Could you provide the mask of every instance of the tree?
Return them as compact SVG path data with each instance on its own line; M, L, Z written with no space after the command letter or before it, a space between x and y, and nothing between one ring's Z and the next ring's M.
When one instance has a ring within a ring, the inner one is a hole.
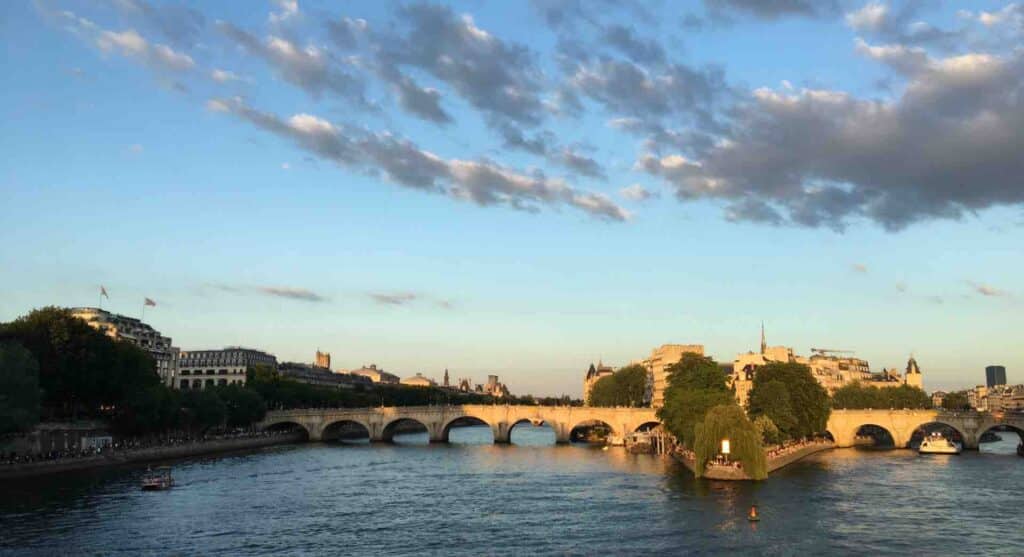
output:
M943 399L942 404L943 409L956 411L965 410L970 410L970 406L966 391L949 392Z
M202 431L224 425L227 413L226 405L217 394L215 389L189 390L183 394L182 403L184 410L188 413L190 425Z
M38 364L31 353L20 344L12 341L0 342L0 434L29 431L39 420L40 406L40 395L38 369Z
M785 436L791 438L806 437L825 430L831 408L827 391L817 382L806 365L794 363L773 362L760 367L755 374L751 390L748 411L751 417L768 415ZM780 392L785 392L788 398L788 404L779 400ZM790 415L796 419L792 422L788 421ZM771 383L779 383L781 387Z
M216 391L225 404L227 424L232 427L246 427L263 419L266 413L267 408L262 396L254 390L244 388L238 385L230 385L222 387L218 387Z
M764 383L758 388L752 389L749 401L750 415L756 417L766 416L776 427L783 437L790 437L798 428L798 419L793 408L786 384L779 380L772 380Z
M0 340L11 340L21 343L33 356L38 364L43 407L58 417L75 417L80 411L96 417L101 406L116 407L132 394L161 383L152 358L141 349L127 342L113 340L72 315L67 309L48 307L32 312L0 327Z
M647 371L642 365L632 365L619 369L611 375L603 377L595 383L590 392L589 404L593 406L606 407L624 406L629 407L639 407L643 405L646 391Z
M857 381L837 389L832 396L832 404L833 408L850 409L929 409L932 405L930 397L922 390L916 387L905 385L881 388L873 386L864 386Z
M770 418L766 415L762 415L754 419L753 423L761 438L764 444L775 445L784 441L782 433Z
M658 410L658 417L669 431L684 445L692 447L695 440L695 427L704 417L710 408L720 405L726 405L734 402L734 394L726 385L726 377L715 361L707 357L688 353L683 355L682 359L668 368L668 386L665 391L664 406Z
M730 459L741 461L746 474L751 478L757 480L767 478L767 469L766 458L760 434L741 408L734 402L712 407L695 429L695 440L694 444L696 477L702 477L707 462L720 453L722 440L728 439L730 443Z

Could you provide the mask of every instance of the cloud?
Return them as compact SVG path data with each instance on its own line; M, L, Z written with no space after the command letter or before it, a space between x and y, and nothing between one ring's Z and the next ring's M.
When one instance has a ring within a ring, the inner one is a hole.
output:
M602 194L578 190L560 179L549 178L540 170L523 173L486 159L474 160L444 159L406 140L385 132L373 133L361 128L329 122L311 114L296 114L287 119L253 109L238 98L230 99L211 99L206 106L213 111L230 113L264 130L292 141L305 150L341 166L371 172L380 172L391 181L401 186L470 201L481 206L497 205L534 212L543 207L569 206L581 210L590 216L609 221L626 221L631 214Z
M77 30L80 36L87 36L102 51L106 53L115 53L127 58L133 59L157 70L167 70L175 72L190 70L195 66L194 60L186 54L178 52L166 45L151 43L133 29L118 32L104 29L83 18L79 18L70 12L61 12Z
M361 78L345 70L337 60L331 56L329 52L313 45L301 47L285 37L271 35L263 40L230 23L218 21L218 26L223 34L235 42L252 55L259 57L272 67L282 79L301 88L314 98L319 98L325 94L329 93L350 101L364 109L370 106L364 97L364 84Z
M904 293L908 291L908 286L906 283L902 282L898 282L895 286L896 290L902 293Z
M392 83L400 105L405 111L422 119L440 124L451 124L453 119L440 105L441 95L438 90L431 88L422 88L409 76L396 72L389 72L388 80Z
M656 192L652 192L639 184L632 184L632 185L624 187L619 190L619 194L624 198L633 201L644 201L659 197L659 196Z
M967 281L974 291L982 296L991 297L1000 297L1009 295L1006 291L998 289L989 285L972 281Z
M406 292L400 293L371 293L370 296L372 300L379 304L385 305L398 306L406 305L417 300L419 296L417 294Z
M173 44L180 47L190 47L196 44L205 27L205 17L198 11L179 4L169 3L164 3L154 6L143 0L112 0L112 2L122 14L144 23L159 32Z
M507 42L478 27L469 15L458 16L448 7L432 5L412 5L401 8L398 13L400 31L377 34L374 39L377 50L377 62L388 72L400 72L405 67L421 70L443 82L474 107L490 116L522 123L537 124L542 120L543 108L539 95L541 88L539 70L535 67L531 53L523 46Z
M302 288L261 286L263 287L256 287L257 291L265 295L295 300L311 302L325 302L329 300L326 297L306 289Z
M932 44L938 46L951 47L961 35L961 31L951 31L940 29L917 18L923 4L918 1L904 2L898 10L894 10L886 3L874 1L865 4L860 8L845 14L845 20L848 26L859 32L870 34L887 42L908 45Z
M144 151L144 147L140 144L131 144L128 149L130 153L135 154L140 154Z
M581 154L570 148L563 148L557 153L552 156L553 162L567 168L578 175L601 179L605 179L606 175L604 170L598 162L594 159Z
M769 20L792 16L813 17L825 17L837 14L840 9L837 0L704 0L705 5L712 14L720 16L726 13L749 15L761 19Z
M851 268L854 272L863 274L868 272L868 267L864 264L856 263L851 264Z
M335 44L340 48L344 50L353 50L357 49L369 30L369 26L366 20L362 19L353 19L344 17L339 20L328 20L326 23L328 35Z
M226 83L238 81L243 81L243 78L230 71L214 68L210 73L210 78L219 83Z
M654 64L664 62L666 55L662 46L655 41L636 37L633 28L617 24L606 27L603 34L604 41L624 54L635 62L645 64Z
M758 89L732 110L729 131L697 157L647 153L637 163L637 167L673 185L680 200L717 199L729 202L728 215L734 219L843 229L851 219L869 219L892 231L929 219L956 219L984 208L1024 205L1024 191L1019 178L1024 172L1024 117L1024 50L1005 58L986 54L969 54L902 65L909 78L903 94L892 100L867 100L839 91L814 89L792 90Z

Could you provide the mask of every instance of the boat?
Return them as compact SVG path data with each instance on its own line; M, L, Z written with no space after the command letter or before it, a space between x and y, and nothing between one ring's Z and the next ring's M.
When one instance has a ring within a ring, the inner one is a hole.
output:
M168 490L175 484L169 467L160 467L156 471L148 470L142 481L142 490L153 491Z
M960 454L962 450L962 446L958 443L952 442L940 433L936 432L924 438L918 450L919 454Z
M1016 449L1017 454L1020 456L1024 457L1024 442L1020 442L1022 443L1019 443Z

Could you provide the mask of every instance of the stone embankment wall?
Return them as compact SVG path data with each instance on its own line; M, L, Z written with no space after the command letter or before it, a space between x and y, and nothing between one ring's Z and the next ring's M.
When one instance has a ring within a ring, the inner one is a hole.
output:
M815 453L835 448L834 443L816 443L805 446L796 451L774 458L769 458L767 462L767 470L769 474ZM705 479L732 481L752 479L741 469L729 467L711 467L703 474ZM686 458L677 453L673 453L673 458L685 466L696 475L695 463L693 459Z
M0 480L60 473L128 464L161 461L203 455L234 452L276 445L303 442L307 436L303 433L295 433L261 437L211 441L164 447L137 449L99 456L35 462L0 466Z

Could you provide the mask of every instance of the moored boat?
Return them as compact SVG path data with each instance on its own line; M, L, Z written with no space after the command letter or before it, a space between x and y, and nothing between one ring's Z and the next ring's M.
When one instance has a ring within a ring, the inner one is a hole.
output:
M962 450L962 446L958 443L951 441L941 434L936 432L931 434L924 438L918 450L919 454L960 454Z

